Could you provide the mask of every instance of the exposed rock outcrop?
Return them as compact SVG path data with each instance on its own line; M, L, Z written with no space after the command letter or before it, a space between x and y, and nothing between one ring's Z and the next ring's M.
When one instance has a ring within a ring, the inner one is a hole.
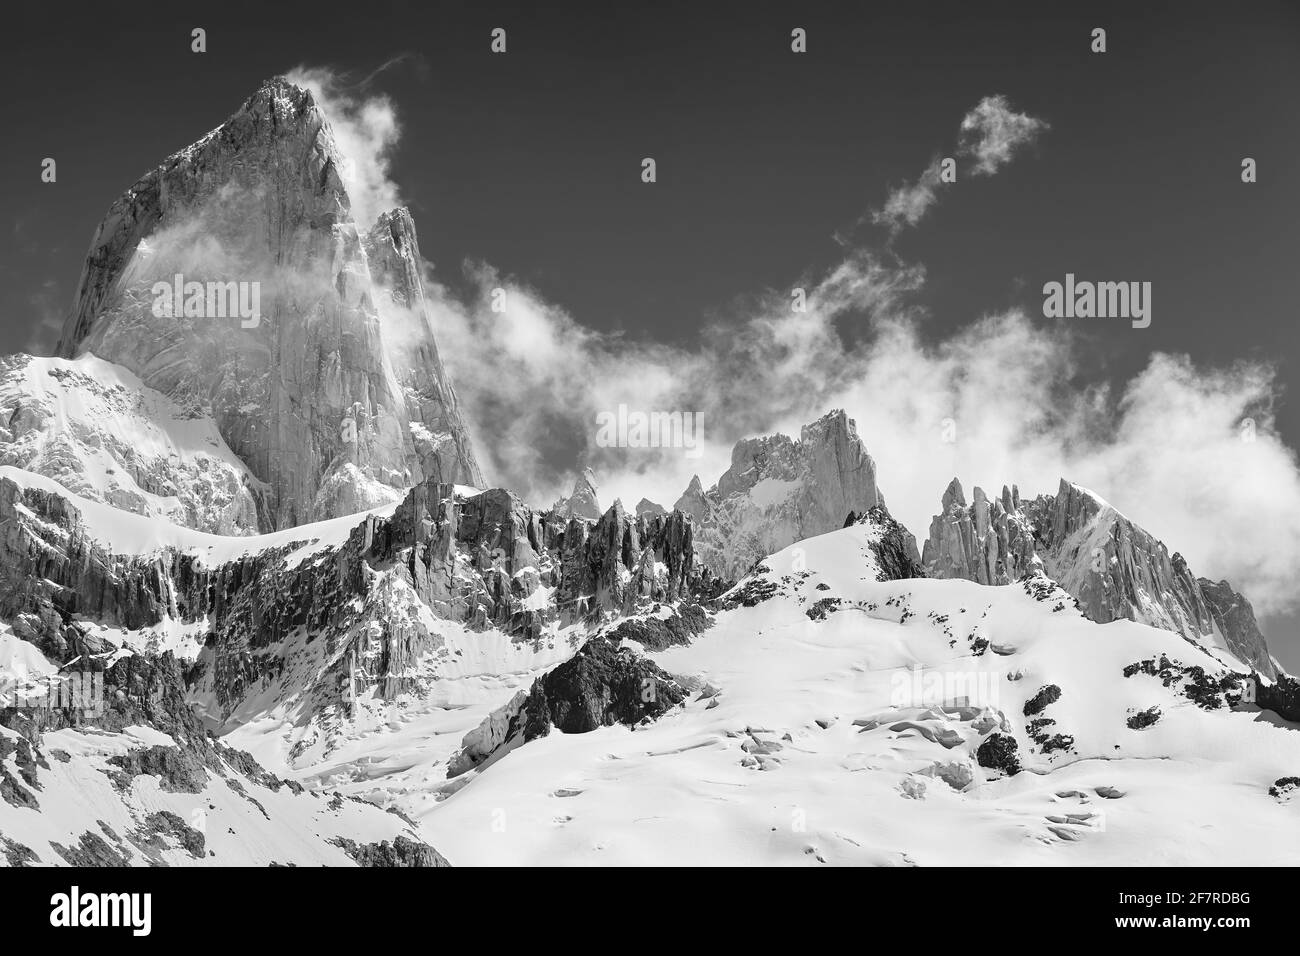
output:
M1199 578L1197 582L1213 619L1229 648L1238 659L1271 679L1278 676L1276 667L1268 651L1264 637L1258 626L1251 603L1230 587L1227 581L1213 582L1205 578Z
M666 509L661 505L648 499L643 497L636 506L635 512L638 516L649 515L654 515L666 513Z
M550 732L554 728L566 733L586 733L606 725L621 724L629 726L660 717L686 700L686 691L660 667L611 636L591 638L574 657L548 672L467 736L448 770L453 777L513 748Z
M955 477L943 495L942 512L934 517L923 553L923 566L930 577L968 579L983 584L1005 584L1041 570L1073 597L1087 618L1102 623L1126 618L1180 634L1190 640L1207 645L1214 643L1216 632L1239 661L1271 678L1278 672L1248 603L1225 582L1217 584L1193 576L1184 559L1089 490L1062 479L1056 494L1022 502L1017 489L1004 487L1000 498L991 502L978 487L969 506Z
M1017 487L1003 487L1001 497L990 502L981 488L974 488L974 502L968 506L960 482L955 477L943 494L941 513L933 518L921 562L930 577L962 578L984 584L1006 584L1032 572L1039 563L1036 557L1032 526L1022 513Z
M894 519L882 504L870 508L863 516L850 511L845 523L845 527L855 524L864 524L876 529L877 535L868 545L876 561L879 580L896 580L926 576L914 537L902 524Z
M702 562L715 574L734 581L743 575L756 561L799 540L842 528L849 511L863 512L884 502L876 483L876 467L857 434L854 422L839 409L804 427L797 442L784 434L744 440L734 446L730 467L706 493L696 475L674 508L691 515L696 526L696 546Z

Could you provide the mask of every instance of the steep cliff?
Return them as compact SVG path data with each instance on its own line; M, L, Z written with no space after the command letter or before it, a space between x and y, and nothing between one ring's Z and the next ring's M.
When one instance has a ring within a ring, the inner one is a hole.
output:
M68 358L90 353L122 366L179 405L211 416L227 446L267 488L265 531L332 517L399 500L405 488L424 480L483 485L452 387L439 360L424 302L414 225L404 209L385 215L375 225L354 223L339 169L344 160L327 119L310 93L277 77L264 83L227 122L141 179L113 204L94 236L58 351ZM251 309L231 316L222 289L236 290ZM156 291L180 277L182 309L176 312L177 297Z

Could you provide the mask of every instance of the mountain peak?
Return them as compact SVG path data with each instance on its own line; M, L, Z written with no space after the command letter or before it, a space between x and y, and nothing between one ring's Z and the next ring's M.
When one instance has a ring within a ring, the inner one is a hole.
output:
M401 497L404 489L427 478L476 486L484 485L453 388L438 355L425 305L421 261L410 212L400 207L380 216L373 230L359 231L341 172L346 160L313 93L282 76L268 78L223 124L137 181L113 203L92 239L74 304L63 331L58 354L71 359L89 352L124 367L171 400L210 414L230 449L267 488L266 531L344 514ZM229 307L214 308L214 288L237 286L253 310L232 319ZM157 314L157 285L169 286L181 273L183 309Z
M947 487L942 497L942 508L945 513L951 510L954 505L965 507L966 502L963 488L958 478L954 477Z
M594 472L590 467L585 467L577 477L571 495L567 498L558 499L551 511L558 517L566 519L575 517L598 521L602 515L598 497L598 489Z
M781 433L743 439L733 447L730 467L706 493L696 475L674 507L691 515L697 527L697 544L702 560L714 573L734 580L756 561L799 540L842 528L849 513L861 514L885 502L877 487L875 465L857 433L855 424L842 409L835 409L802 427L797 441Z

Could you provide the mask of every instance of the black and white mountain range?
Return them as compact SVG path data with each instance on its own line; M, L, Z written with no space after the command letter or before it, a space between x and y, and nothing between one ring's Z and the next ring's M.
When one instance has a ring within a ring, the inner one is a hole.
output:
M439 355L415 224L403 207L358 222L340 169L347 161L313 93L278 77L266 82L223 124L128 187L97 228L56 356L0 360L0 860L12 865L703 863L1285 863L1300 860L1300 686L1271 655L1246 594L1196 574L1176 551L1067 475L1054 490L934 488L938 512L921 542L888 511L889 461L876 462L846 411L830 409L798 434L746 438L714 481L695 478L674 503L600 501L599 474L583 470L572 495L543 507L486 481L456 392ZM258 282L257 317L159 314L157 286L179 276L203 286Z

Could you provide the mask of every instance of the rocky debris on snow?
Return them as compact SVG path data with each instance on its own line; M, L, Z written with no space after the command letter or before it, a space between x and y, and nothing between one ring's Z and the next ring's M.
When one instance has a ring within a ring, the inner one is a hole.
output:
M1000 771L1012 777L1021 771L1017 742L1012 734L1002 733L993 733L986 736L977 749L976 758L979 766Z
M608 632L608 637L615 642L625 640L635 641L649 651L660 651L676 645L685 645L712 625L712 621L701 605L683 602L663 617L656 616L653 609L650 615L634 618L624 621Z
M1300 790L1300 777L1292 776L1277 779L1269 788L1269 794L1281 802L1289 802Z
M834 613L838 609L842 602L841 598L835 597L820 598L809 608L805 611L806 615L810 620L817 621L821 621L826 620L828 614Z
M1153 706L1144 710L1134 713L1127 717L1126 724L1131 730L1141 730L1151 726L1158 722L1161 716L1160 707Z
M1163 655L1158 660L1149 659L1128 664L1123 670L1123 676L1128 679L1139 673L1160 679L1164 687L1181 689L1183 695L1190 699L1204 710L1216 710L1240 700L1241 677L1228 672L1217 678L1211 676L1199 665L1186 666Z
M1040 713L1049 705L1060 699L1061 695L1061 688L1054 684L1048 684L1041 688L1024 705L1023 710L1024 716L1032 716Z
M6 865L16 868L30 866L41 862L37 854L28 847L14 840L0 835L0 854L4 857Z
M342 849L362 867L401 868L443 868L453 866L448 860L431 847L400 835L391 842L385 841L361 845L350 839L338 837L331 841Z

